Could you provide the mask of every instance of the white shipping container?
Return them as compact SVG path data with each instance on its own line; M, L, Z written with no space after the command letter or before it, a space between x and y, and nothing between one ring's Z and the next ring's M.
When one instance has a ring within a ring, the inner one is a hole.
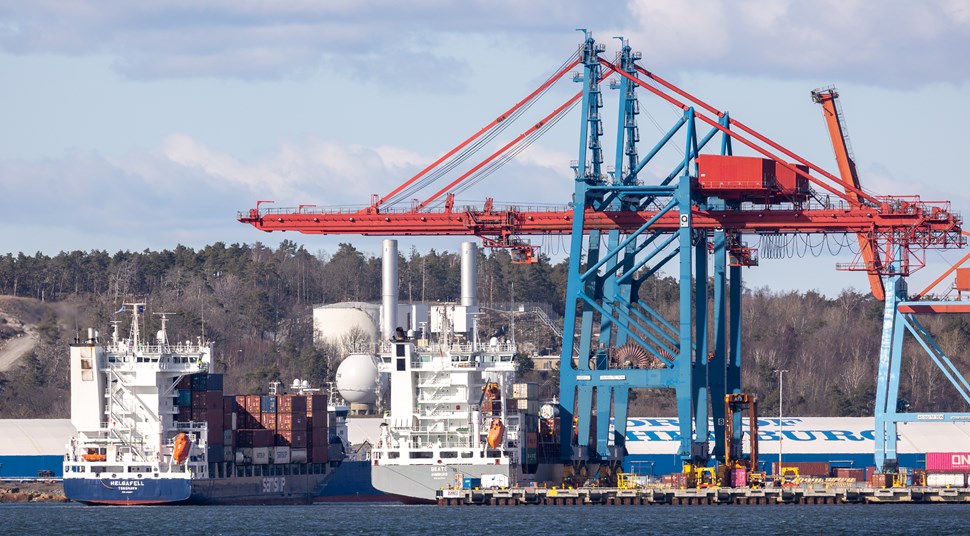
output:
M513 398L535 400L538 396L538 384L534 382L526 382L522 383L515 383L512 387Z
M539 403L537 400L533 400L517 399L517 409L521 412L523 412L529 415L537 416L539 413Z
M483 474L481 477L481 485L482 489L488 489L505 488L509 487L509 479L507 475L501 474Z
M252 464L268 464L270 460L270 451L272 447L260 447L256 448L252 448Z
M290 447L286 446L278 446L273 448L273 463L282 464L286 464L291 463L291 452Z
M308 458L307 457L307 449L305 448L298 449L294 448L291 448L290 455L290 459L291 463L306 463Z
M965 486L965 474L929 473L926 476L926 485L929 487L942 487L961 488Z

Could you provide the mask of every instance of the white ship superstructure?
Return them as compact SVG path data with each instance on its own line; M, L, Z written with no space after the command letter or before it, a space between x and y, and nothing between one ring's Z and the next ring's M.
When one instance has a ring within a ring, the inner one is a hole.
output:
M535 448L537 403L520 393L513 399L516 366L514 342L495 338L479 344L476 335L475 319L479 311L476 292L476 246L472 243L463 243L461 297L460 303L432 305L421 310L413 308L404 323L408 328L387 329L396 324L395 312L401 310L396 301L396 243L385 241L382 331L387 337L374 358L380 371L389 380L390 394L378 443L372 450L372 484L379 490L405 498L432 502L439 490L482 479L495 485L508 485L524 473L535 473L536 452ZM520 412L519 403L534 413L531 420Z
M144 340L141 335L145 304L132 302L123 308L131 311L132 319L129 337L122 338L119 333L119 322L115 322L110 341L101 341L97 333L89 329L87 339L71 345L71 420L78 434L72 439L64 463L65 488L81 500L86 497L103 502L168 502L189 498L191 478L207 478L209 468L206 456L207 438L207 422L176 422L177 408L176 385L183 376L207 371L211 360L211 344L203 340L173 342L168 340L165 315L161 315L161 327L154 340ZM174 454L176 439L182 432L189 441L185 459L177 462Z
M390 409L382 426L380 442L372 451L372 480L377 489L397 495L433 500L437 490L461 484L463 478L495 478L507 482L516 480L516 466L521 463L522 438L519 413L508 405L515 373L514 348L511 343L496 343L482 348L474 344L439 344L419 339L391 343L380 355L380 369L389 374L391 386Z

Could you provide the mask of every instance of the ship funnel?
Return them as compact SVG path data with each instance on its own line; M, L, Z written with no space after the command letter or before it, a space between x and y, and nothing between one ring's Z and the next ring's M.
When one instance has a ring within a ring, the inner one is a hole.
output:
M473 242L464 242L461 246L461 291L460 306L477 307L478 303L477 294L477 283L478 279L477 274L477 245Z
M381 320L381 332L384 340L391 339L397 326L398 288L398 252L396 240L386 239L382 245L383 252L382 263L382 297Z

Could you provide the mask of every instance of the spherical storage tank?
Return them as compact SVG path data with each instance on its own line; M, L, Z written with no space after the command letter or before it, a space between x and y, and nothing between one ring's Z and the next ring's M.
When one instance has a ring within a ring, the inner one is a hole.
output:
M336 386L342 398L349 403L371 404L376 402L380 384L380 375L373 357L366 354L351 354L342 361L336 372Z

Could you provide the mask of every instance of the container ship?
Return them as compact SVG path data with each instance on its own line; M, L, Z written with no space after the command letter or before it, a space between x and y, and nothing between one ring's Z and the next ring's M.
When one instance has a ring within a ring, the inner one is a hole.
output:
M379 357L379 369L390 376L390 409L380 427L380 437L372 451L371 480L376 489L403 498L407 502L433 501L439 489L474 484L506 487L522 479L544 479L537 456L538 418L537 384L515 383L514 344L491 341L487 345L435 343L421 338L395 341Z
M199 336L195 341L170 342L166 328L166 314L161 314L161 328L151 342L141 336L145 303L133 303L121 308L132 311L129 337L120 336L120 321L115 321L110 340L102 341L95 330L88 330L87 338L71 344L71 422L76 430L63 463L64 495L77 502L102 505L195 504L306 504L318 499L341 466L346 435L346 408L328 406L327 396L320 394L225 395L221 375L209 373L213 345Z

